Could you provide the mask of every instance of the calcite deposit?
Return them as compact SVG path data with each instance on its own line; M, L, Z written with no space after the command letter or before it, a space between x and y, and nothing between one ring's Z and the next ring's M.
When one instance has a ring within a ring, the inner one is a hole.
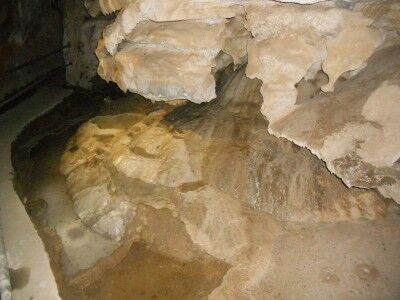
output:
M61 161L61 172L65 175L67 188L73 200L76 214L88 226L101 235L116 240L132 237L136 240L144 242L155 251L180 260L189 261L197 257L210 256L225 262L231 266L222 283L209 295L209 299L228 299L249 298L267 272L274 238L283 228L278 220L304 223L354 220L362 218L375 219L385 215L386 203L377 192L346 188L340 180L328 172L322 162L307 150L296 146L287 140L277 138L267 133L268 123L260 112L262 96L259 92L261 81L247 79L244 66L234 71L230 66L230 71L218 76L225 79L225 83L218 81L221 86L217 100L200 106L190 103L177 107L165 105L146 112L140 111L140 101L132 112L108 116L95 117L81 127L70 141Z
M320 1L316 0L280 1L250 0L202 1L180 0L159 1L141 0L130 1L114 0L85 1L90 14L99 20L101 14L106 15L109 24L105 28L97 46L98 74L107 81L114 81L122 90L138 93L154 101L171 101L186 99L196 103L208 102L216 98L215 74L232 63L236 68L246 63L246 77L261 79L260 91L263 97L261 112L269 121L268 131L279 137L284 137L302 147L306 147L319 158L325 161L329 170L340 178L348 187L375 188L385 196L399 202L399 163L400 151L396 129L400 115L396 104L399 100L398 57L396 53L399 48L400 9L397 1Z
M303 0L294 1L234 0L219 1L159 0L92 0L84 2L89 14L95 18L91 38L84 42L85 49L93 49L93 40L104 27L95 52L99 62L97 72L104 80L114 82L124 91L137 93L153 101L166 101L143 111L139 100L132 111L121 114L95 117L80 127L69 143L61 161L61 169L77 215L93 231L116 243L131 240L143 242L152 250L181 261L212 257L231 266L220 285L207 296L211 299L246 299L254 296L269 268L273 240L287 227L329 222L375 219L385 216L388 203L384 197L400 202L400 105L400 7L396 1L331 1Z
M100 62L98 72L106 81L115 81L122 90L136 92L152 100L165 100L186 99L197 103L209 101L215 98L215 80L212 73L228 64L219 55L222 50L231 57L238 64L243 62L246 54L245 47L249 33L239 26L237 19L228 20L220 18L211 21L193 20L177 22L165 22L143 21L135 26L135 30L125 36L123 41L118 46L119 51L112 56L108 53L115 51L110 49L109 42L105 36L104 41L100 41L96 52Z
M327 163L327 167L341 178L347 186L355 186L367 188L375 187L385 196L400 202L399 195L400 166L398 161L400 154L399 115L400 85L400 49L396 45L378 51L368 60L368 64L356 77L339 83L334 93L330 94L321 94L310 101L301 105L298 109L270 126L270 131L279 136L283 136L296 143L308 148Z

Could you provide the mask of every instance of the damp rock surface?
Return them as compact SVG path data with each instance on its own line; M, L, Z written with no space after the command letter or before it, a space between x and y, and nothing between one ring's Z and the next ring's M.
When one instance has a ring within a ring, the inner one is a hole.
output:
M259 81L247 79L244 67L221 75L219 101L199 105L189 103L178 107L166 105L144 111L135 111L96 117L83 124L69 142L61 159L60 170L66 179L66 187L72 199L75 212L83 223L101 236L120 242L131 240L145 243L151 250L177 260L187 262L212 258L229 265L221 283L207 294L210 299L239 297L245 299L258 294L262 300L265 278L270 278L272 263L276 257L273 249L291 228L314 226L325 228L323 223L333 223L334 231L341 230L334 225L339 221L350 221L383 220L387 213L387 202L376 192L349 188L327 170L323 163L306 149L298 147L286 140L277 138L267 133L268 124L259 111L262 100ZM321 275L325 278L321 284L338 280L328 270ZM318 238L322 253L329 252L322 239ZM293 241L303 233L295 231ZM357 231L350 225L343 225L351 231ZM345 248L339 247L338 252L342 253ZM398 293L395 288L389 293ZM338 232L338 239L344 237Z
M99 61L97 72L106 82L114 82L124 91L134 92L156 101L171 101L186 99L196 103L208 102L217 97L215 74L233 62L236 67L246 63L246 77L260 79L262 83L259 88L262 95L261 113L269 120L269 133L289 140L308 149L327 164L328 168L348 186L378 190L385 197L400 201L399 172L398 160L400 156L398 141L399 113L397 104L399 97L398 61L400 14L399 1L339 1L295 0L273 1L256 0L198 1L185 0L155 1L150 0L130 1L85 1L90 14L96 17L89 26L91 34L82 33L84 45L88 52L86 61L92 62L87 71L77 67L69 67L71 76L93 77L94 47L98 39L96 54ZM306 82L314 82L307 101L301 101ZM74 34L66 32L65 39L75 41ZM324 80L316 79L322 72Z
M348 188L326 169L325 165L306 149L298 147L287 140L269 135L266 130L268 123L259 111L262 99L259 89L261 82L245 78L245 67L217 74L218 100L199 105L180 101L174 106L160 102L153 103L136 95L74 94L44 116L28 125L12 145L16 186L48 252L61 297L65 299L155 299L208 299L223 299L308 298L343 296L343 298L363 299L367 296L395 300L400 294L397 282L399 275L398 255L400 214L398 205L371 191ZM14 280L21 285L26 281L28 271L15 268Z

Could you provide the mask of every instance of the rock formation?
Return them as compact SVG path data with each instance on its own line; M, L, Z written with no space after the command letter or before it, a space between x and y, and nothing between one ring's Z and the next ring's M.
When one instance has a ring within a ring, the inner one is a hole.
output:
M151 249L180 260L191 260L196 257L207 255L228 263L231 267L220 286L209 295L209 299L248 297L268 269L273 238L281 231L281 225L275 220L299 222L324 222L364 218L373 219L385 215L386 205L381 196L375 192L346 188L339 179L329 173L322 162L307 150L296 146L287 140L277 138L267 133L268 123L260 112L262 97L259 91L261 81L247 79L244 66L231 73L218 75L227 80L220 89L217 101L200 105L190 103L177 107L167 105L145 113L141 111L139 102L136 111L116 115L95 117L81 127L70 142L62 158L61 171L66 177L67 188L72 197L76 213L85 224L102 235L117 240L133 236L137 240L144 241Z
M231 265L221 285L208 296L212 299L250 298L269 266L272 242L285 225L378 218L386 213L386 202L381 195L400 203L400 138L399 134L400 66L400 8L396 1L336 1L300 0L296 1L230 0L223 1L93 0L84 2L89 14L95 18L91 38L83 43L89 52L102 27L106 26L97 45L98 73L104 80L115 82L122 90L137 93L153 101L167 101L142 111L139 102L133 111L121 114L95 117L79 128L63 155L61 167L77 216L92 230L114 241L130 239L144 242L152 250L183 261L210 256Z
M398 54L399 45L400 11L397 1L320 1L316 0L280 1L250 0L202 1L180 0L166 1L144 0L129 1L115 0L85 1L90 14L95 17L100 14L116 16L104 30L95 52L99 60L98 73L104 80L116 82L122 90L134 92L156 101L166 101L186 99L196 103L209 102L216 97L215 74L233 62L236 67L246 63L246 77L260 79L262 83L260 90L263 97L261 112L269 121L269 132L279 137L284 137L300 146L305 147L326 162L328 169L343 180L346 185L364 188L376 188L385 196L400 202L400 174L398 160L400 156L399 137L397 131L400 114L397 103L400 98Z
M376 188L385 196L400 202L399 186L400 166L399 161L400 149L399 120L400 112L398 104L400 97L400 47L394 46L377 51L368 61L368 65L354 78L338 83L333 94L321 94L308 103L304 103L295 111L270 126L270 131L277 136L283 136L293 141L297 144L307 147L315 154L326 162L329 169L341 178L347 186L356 186L366 188Z

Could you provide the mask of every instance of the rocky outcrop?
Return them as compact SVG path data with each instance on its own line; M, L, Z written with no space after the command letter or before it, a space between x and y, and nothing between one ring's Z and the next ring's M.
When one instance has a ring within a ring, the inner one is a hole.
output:
M321 94L310 101L302 104L297 110L270 126L270 131L277 136L283 136L297 144L307 147L315 154L326 162L329 169L340 177L347 186L356 186L366 188L376 188L384 195L399 201L400 165L398 161L400 154L399 118L400 112L398 105L400 97L400 47L392 46L379 51L370 58L366 67L355 77L349 80L338 83L333 94Z
M358 9L371 18L367 19L361 13L329 8L294 8L289 15L287 8L271 12L257 8L253 11L256 16L248 20L264 20L260 28L256 26L260 23L255 21L252 32L256 34L256 40L252 40L249 45L249 66L246 71L249 77L257 77L263 80L261 91L264 97L262 111L270 121L269 132L279 137L284 137L301 146L306 147L326 162L329 170L341 178L348 187L355 186L365 188L376 188L385 196L399 202L399 165L397 161L400 156L399 138L394 127L399 127L398 118L400 114L396 104L400 98L399 87L398 43L397 38L388 39L379 51L376 47L382 42L383 26L388 37L397 27L399 22L392 23L392 27L388 26L388 20L396 14L393 4L386 2L381 8L391 12L385 19L374 11L374 4L358 5ZM298 85L302 80L313 81L321 69L328 75L329 81L313 88L332 93L321 94L307 103L298 101ZM278 38L270 33L275 18L289 26L278 26ZM307 18L305 14L312 14L313 18ZM342 74L341 81L336 81ZM267 32L267 38L262 37Z
M247 10L247 26L254 37L248 45L249 63L246 73L250 78L259 78L264 82L261 91L264 99L262 112L272 123L296 109L297 91L295 85L303 78L313 78L315 73L321 69L328 75L329 81L321 88L325 91L332 91L337 78L346 71L357 70L383 40L381 34L376 30L368 27L372 21L366 18L359 13L333 7L321 6L292 6L266 3L266 4L250 5Z
M214 72L226 66L232 59L238 64L243 63L246 53L245 48L246 42L250 35L243 27L239 19L227 20L223 18L212 20L188 20L177 22L171 22L168 18L164 18L167 22L142 21L135 26L135 30L125 35L123 41L117 43L116 33L110 32L113 27L109 27L105 32L104 41L100 41L96 52L100 62L98 71L103 79L116 82L122 90L136 92L152 100L165 100L186 99L197 103L209 101L216 98ZM115 52L112 57L109 53Z
M380 64L372 58L389 47L398 48L399 17L400 11L396 1L352 1L348 2L326 1L251 1L239 0L217 1L211 0L196 2L187 0L161 1L142 0L138 1L86 1L86 6L92 16L116 14L115 20L105 28L96 50L99 61L98 73L104 80L116 82L122 90L138 93L150 99L168 101L179 99L186 99L197 103L210 101L216 97L215 73L232 62L237 66L247 62L246 75L250 78L259 78L262 82L260 90L263 97L261 112L270 121L269 132L306 147L326 162L329 170L341 178L346 185L367 188L376 188L384 195L399 201L398 145L387 141L397 139L393 130L399 112L392 107L398 98L396 73L398 68L395 55L381 66L369 67L370 63ZM362 113L361 97L368 97L366 92L350 95L352 89L363 89L365 82L359 78L368 73L369 86L379 87L371 82L383 82L378 73L391 79L374 92L366 87L372 99ZM375 108L390 111L390 116L382 112L385 116L372 115ZM360 104L350 106L342 102L345 97ZM338 117L351 112L355 120ZM320 116L315 116L316 110L308 111L310 107L319 107ZM321 112L322 107L328 107L332 111ZM388 99L384 105L376 99ZM378 71L391 70L387 75ZM340 85L347 91L344 97Z
M190 260L199 256L208 255L230 264L231 268L225 276L222 285L212 292L209 298L220 299L221 295L230 298L234 295L248 296L268 269L272 242L281 227L274 219L298 222L325 222L363 218L374 219L385 214L385 201L375 192L346 188L341 181L327 171L322 162L305 149L296 146L287 140L277 138L267 133L268 123L259 111L262 100L259 90L261 81L246 79L244 66L234 72L223 86L217 101L200 105L190 103L176 108L166 105L144 113L140 111L140 102L136 106L136 112L94 118L82 126L70 142L62 158L61 171L66 177L67 188L72 197L77 215L96 232L113 239L122 239L127 235L133 235L156 251L183 260Z

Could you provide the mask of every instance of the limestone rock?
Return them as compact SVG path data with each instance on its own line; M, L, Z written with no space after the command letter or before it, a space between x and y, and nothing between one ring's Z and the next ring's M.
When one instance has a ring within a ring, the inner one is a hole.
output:
M178 204L170 201L176 198L174 190L187 193L203 186L210 186L247 205L272 214L284 221L313 222L343 220L361 217L374 218L384 213L384 203L375 193L348 189L325 169L323 165L306 150L296 148L289 142L267 134L267 123L257 109L262 101L259 91L259 81L246 79L243 67L227 83L219 100L201 108L190 104L177 108L166 116L165 110L155 112L147 116L136 113L128 113L115 116L96 117L80 128L63 157L62 171L67 177L67 185L76 202L77 214L91 223L85 212L96 216L117 208L113 203L129 202L144 188L152 190L161 187L166 196L151 205L161 208L176 209ZM130 183L129 193L121 190L119 181ZM87 210L80 199L88 199L93 211ZM97 203L99 197L103 197L105 201ZM132 187L139 185L138 192Z
M265 1L210 1L196 3L189 1L172 1L160 3L156 1L143 1L133 2L127 1L99 2L104 14L119 10L118 16L114 23L108 26L98 50L100 63L99 73L104 79L117 82L122 89L137 92L153 100L188 99L196 103L209 101L215 97L215 85L211 72L217 52L223 51L232 56L236 65L249 52L248 76L261 79L264 83L262 89L264 97L263 112L271 122L285 115L295 108L296 90L294 85L301 80L312 66L319 64L331 79L324 89L331 91L336 80L342 73L359 68L381 41L381 35L376 30L367 27L373 22L360 13L326 5L304 6L272 3ZM224 30L225 19L235 17L230 29ZM248 46L249 34L243 27L243 22L254 37ZM190 86L195 80L198 84L198 90ZM176 75L185 74L185 80Z
M100 51L108 53L99 47L97 51L100 62L99 67L99 73L104 79L117 82L121 89L139 93L150 99L160 100L188 99L194 102L204 102L215 98L215 81L211 73L212 68L215 64L215 59L223 46L222 35L227 22L222 21L211 23L199 21L194 21L159 23L147 21L138 24L137 29L126 37L126 43L115 56L101 55Z
M325 95L321 94L312 101L303 104L296 110L281 120L270 125L270 131L276 135L284 137L308 148L315 154L326 162L330 171L338 175L347 186L356 186L366 188L377 188L382 194L399 202L399 194L400 166L398 160L400 156L400 138L398 130L400 112L398 106L398 102L400 98L400 54L398 45L382 49L374 54L368 61L367 65L356 77L338 84L334 93Z
M329 170L341 178L347 186L354 186L366 188L376 188L384 195L398 201L398 170L399 146L393 128L399 126L398 119L400 115L394 103L399 98L397 73L399 68L398 64L393 62L399 59L393 52L399 44L391 33L399 22L387 20L396 15L396 8L389 2L380 7L387 12L386 20L376 9L379 5L375 2L367 4L358 4L357 10L364 12L368 18L356 10L351 11L325 6L306 8L285 7L279 6L274 10L264 10L259 8L259 4L248 10L247 26L255 37L249 44L249 65L246 72L248 76L260 78L264 83L261 89L264 99L262 111L270 121L269 131L275 135L287 138L297 144L308 148L327 163ZM320 86L323 91L335 92L333 95L321 95L310 103L299 103L297 84L302 80L315 77L319 69L324 71L329 77L329 83ZM385 53L391 57L392 63L375 49L383 42L382 28L387 31L387 40L383 48L394 44L394 49ZM334 85L340 75L351 82L341 84L334 90ZM359 90L367 90L372 99L362 109L366 94ZM391 78L391 85L383 82L383 78ZM390 70L387 75L380 76L384 70ZM367 67L371 63L376 66ZM375 52L374 59L370 56Z
M141 0L137 1L113 1L111 5L105 5L107 1L100 1L100 5L102 9L103 13L109 13L116 10L120 10L115 22L108 27L104 33L105 44L108 52L113 55L118 51L117 46L124 40L126 35L131 33L140 22L144 20L150 20L160 22L190 20L202 20L212 22L219 19L231 18L238 14L243 12L243 8L240 4L242 0L232 0L224 1L208 0L204 1L176 0L165 1L159 0Z
M215 80L211 74L227 64L219 65L217 60L222 50L231 56L236 64L242 63L246 55L245 46L250 35L244 28L239 20L235 18L230 21L220 18L212 20L188 20L177 22L165 22L143 21L135 25L135 30L124 36L124 42L120 44L114 56L110 56L107 35L105 34L104 41L100 41L96 52L100 62L98 72L105 80L116 82L122 90L136 92L152 100L164 100L187 99L197 103L209 101L215 98Z
M156 251L183 260L189 260L199 256L208 255L228 263L231 267L220 286L209 295L210 299L232 298L235 294L247 299L252 288L256 287L267 272L274 236L281 231L280 226L270 214L283 221L306 222L328 222L363 218L374 219L385 214L385 203L378 193L346 188L341 181L327 171L323 164L306 149L298 148L285 139L279 139L267 133L268 122L264 119L259 110L262 100L259 81L246 78L244 66L230 75L221 76L228 78L217 101L199 106L191 103L178 107L164 106L147 114L136 112L94 118L82 126L70 142L62 158L61 171L66 177L67 187L72 197L77 215L96 232L113 239L120 239L130 233Z
M254 37L249 44L248 49L249 63L246 73L251 78L260 78L264 83L261 89L264 99L262 112L272 123L288 114L296 108L297 91L295 86L310 70L321 69L329 76L329 83L321 89L332 92L334 83L341 74L359 68L362 64L382 41L382 36L377 30L367 27L373 21L364 17L359 13L328 6L304 6L282 5L266 3L258 4L247 7L246 26Z
M195 3L191 1L99 1L103 14L119 11L116 20L105 30L96 52L100 62L98 72L105 80L116 82L122 90L136 92L152 100L164 100L187 99L195 103L206 102L216 98L214 74L232 61L237 65L243 64L248 57L246 73L249 78L259 78L263 83L260 90L263 96L261 111L270 121L270 132L286 137L302 146L309 147L311 151L326 161L330 170L343 179L348 186L369 187L378 188L379 184L360 184L362 179L349 180L347 175L330 165L331 159L318 154L313 147L286 135L282 127L279 132L272 126L304 106L299 102L298 85L314 78L318 72L325 72L329 80L320 83L310 94L315 95L320 89L331 93L339 77L350 79L358 74L367 65L366 61L383 41L386 30L388 39L395 34L396 28L387 24L394 24L396 5L385 4L389 13L385 18L377 9L375 1L367 4L359 3L339 6L332 2L310 5L298 5L265 1L203 1ZM349 126L339 139L352 138L358 129ZM363 158L370 155L371 148L364 148L364 156L359 158L360 163L370 163ZM375 140L380 136L376 129L364 127L363 131L375 131ZM386 183L384 195L395 195L390 190ZM297 1L301 4L311 4L319 1ZM351 168L346 171L362 176ZM335 150L329 145L332 141L326 140L327 146ZM341 164L343 170L346 164Z

